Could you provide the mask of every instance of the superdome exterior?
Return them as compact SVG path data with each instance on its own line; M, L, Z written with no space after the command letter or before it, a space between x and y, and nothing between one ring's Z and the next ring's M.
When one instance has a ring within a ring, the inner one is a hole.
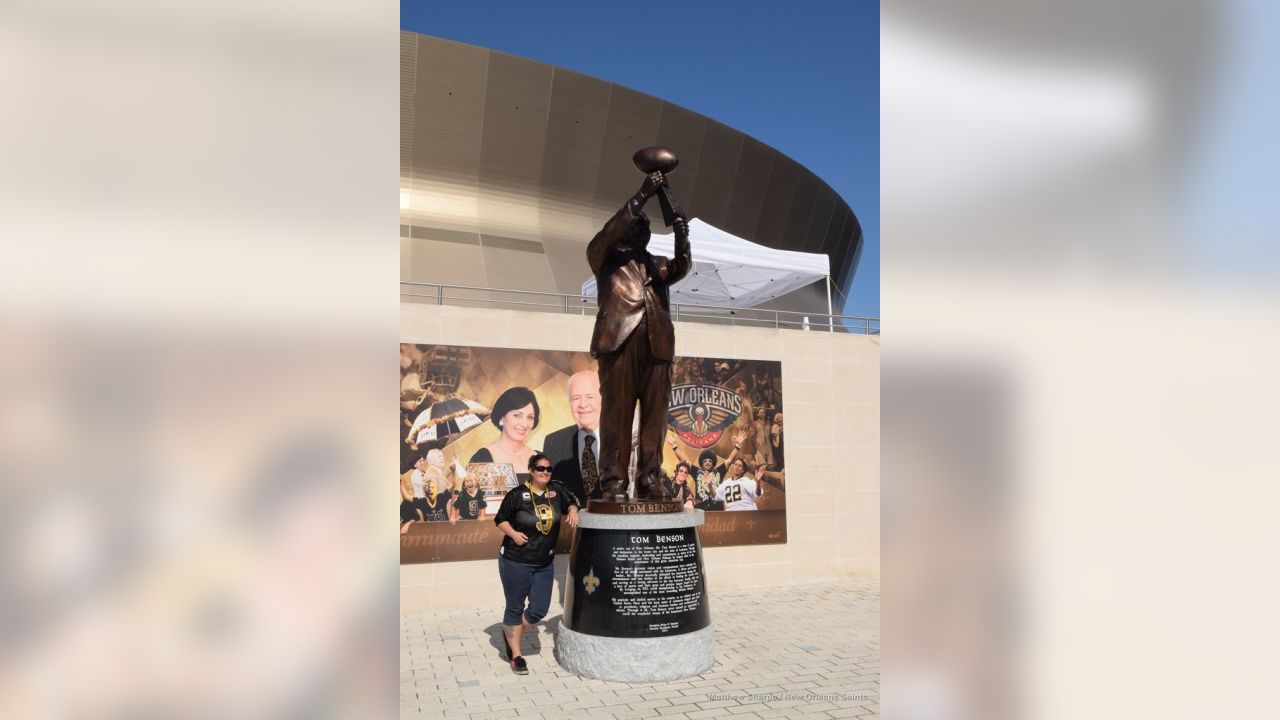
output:
M671 174L671 188L690 215L750 241L776 248L829 254L835 287L848 288L862 248L862 230L853 212L831 187L795 161L759 141L700 114L628 88L557 67L482 48L401 31L401 280L577 294L588 273L584 248L603 222L637 189L642 178L630 159L639 147L665 144L680 153L680 167ZM767 306L826 313L826 291L819 283Z

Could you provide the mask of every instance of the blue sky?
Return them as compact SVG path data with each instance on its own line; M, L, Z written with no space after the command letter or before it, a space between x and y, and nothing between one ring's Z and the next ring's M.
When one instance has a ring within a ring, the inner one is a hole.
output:
M707 115L773 146L815 172L847 201L861 222L866 242L845 313L879 315L879 4L870 0L803 0L791 3L717 0L625 4L562 0L542 3L519 2L401 3L401 29L473 44L567 68L639 90Z

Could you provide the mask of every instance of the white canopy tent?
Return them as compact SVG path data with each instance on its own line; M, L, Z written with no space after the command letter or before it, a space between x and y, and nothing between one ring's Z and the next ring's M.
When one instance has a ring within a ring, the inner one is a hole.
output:
M693 266L687 277L671 288L671 302L676 303L746 308L753 307L825 278L827 282L828 315L832 315L828 255L769 248L738 237L695 218L689 222ZM674 235L653 233L648 248L652 254L672 257L674 253ZM597 295L596 281L593 275L582 284L582 295L592 297Z

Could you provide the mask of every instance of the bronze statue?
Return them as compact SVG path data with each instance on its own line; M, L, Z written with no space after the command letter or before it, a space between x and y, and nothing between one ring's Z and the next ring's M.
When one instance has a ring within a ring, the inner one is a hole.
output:
M598 361L601 392L601 438L600 479L605 500L626 501L633 418L638 403L640 412L635 479L637 499L661 499L663 490L660 480L663 441L666 435L674 344L674 330L669 312L669 286L684 278L691 266L687 218L669 194L666 175L679 163L673 151L661 147L641 149L633 159L637 167L647 174L639 191L615 213L588 245L587 258L597 281L599 307L590 350ZM641 208L655 194L660 197L664 218L675 231L675 258L656 257L647 251L650 234L648 217Z

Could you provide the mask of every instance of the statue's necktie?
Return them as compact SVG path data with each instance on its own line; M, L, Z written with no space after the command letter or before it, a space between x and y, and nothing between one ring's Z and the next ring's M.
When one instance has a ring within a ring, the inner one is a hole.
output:
M582 455L582 476L585 488L588 498L592 497L599 479L599 475L596 458L595 454L593 450L593 445L596 438L591 434L586 434L584 439L585 441L585 448Z

